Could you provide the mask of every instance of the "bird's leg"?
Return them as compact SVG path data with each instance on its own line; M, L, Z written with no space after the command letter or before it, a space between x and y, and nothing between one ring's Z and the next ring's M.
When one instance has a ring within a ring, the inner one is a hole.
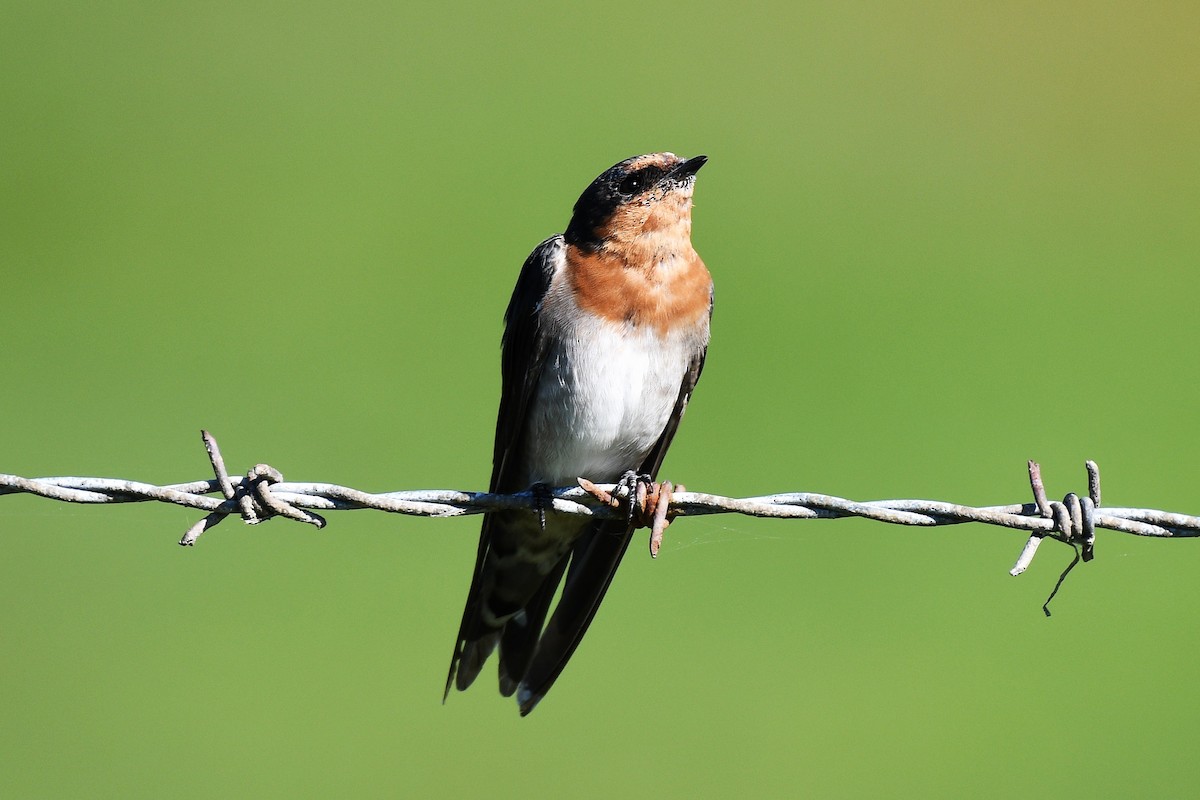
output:
M646 527L649 505L658 494L658 487L649 474L640 474L633 470L628 470L623 474L614 487L614 492L619 504L613 507L624 510L627 524L631 527Z
M669 481L655 482L651 476L630 470L623 474L614 487L612 492L605 491L586 479L580 478L578 484L602 504L616 510L624 510L629 528L651 527L650 546L651 557L656 557L662 544L665 529L670 523L670 502L675 488ZM678 490L684 491L681 485Z

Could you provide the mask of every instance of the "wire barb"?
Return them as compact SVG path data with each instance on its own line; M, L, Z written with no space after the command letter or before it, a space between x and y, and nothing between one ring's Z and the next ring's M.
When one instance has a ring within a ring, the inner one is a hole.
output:
M278 516L322 527L327 523L315 510L371 509L414 516L449 517L517 509L609 519L627 515L626 501L637 508L638 525L650 527L650 552L656 556L668 521L680 517L727 513L783 519L823 519L858 517L891 524L930 527L974 522L1031 532L1010 574L1019 575L1029 567L1043 539L1049 536L1076 549L1076 558L1060 578L1054 593L1077 562L1094 559L1096 530L1101 528L1133 535L1160 538L1191 538L1200 536L1200 517L1145 508L1101 508L1100 472L1094 461L1087 461L1088 493L1085 498L1069 492L1060 503L1048 500L1038 463L1028 461L1028 476L1035 502L1003 506L973 507L939 501L915 499L857 501L821 494L794 492L741 499L689 491L667 483L637 487L630 500L627 487L593 484L581 479L581 485L508 494L438 490L403 491L374 494L334 484L286 482L279 470L259 463L243 477L230 477L214 436L202 430L202 439L215 477L211 479L161 486L119 479L75 477L30 478L0 473L0 495L24 493L66 502L85 503L165 502L205 511L207 515L188 529L179 544L192 546L203 533L233 513L252 525Z
M325 519L317 514L297 507L277 496L271 490L271 485L283 483L283 474L266 464L259 464L247 473L246 479L236 484L231 480L216 440L206 429L200 433L216 477L216 483L228 504L235 505L246 524L258 524L277 515L323 528L326 524ZM187 530L178 543L182 546L193 546L200 535L220 522L231 513L222 505Z
M1043 538L1048 535L1070 545L1075 553L1073 560L1062 572L1054 588L1043 605L1043 611L1047 617L1051 616L1049 604L1061 587L1067 576L1081 560L1086 563L1094 558L1096 510L1100 503L1100 480L1099 469L1094 461L1088 460L1085 465L1088 476L1089 495L1082 498L1072 492L1067 494L1062 502L1049 501L1044 486L1040 465L1031 459L1028 463L1028 472L1035 505L1041 517L1053 521L1053 528L1047 532L1035 532L1026 543L1010 573L1014 576L1020 575L1028 568Z

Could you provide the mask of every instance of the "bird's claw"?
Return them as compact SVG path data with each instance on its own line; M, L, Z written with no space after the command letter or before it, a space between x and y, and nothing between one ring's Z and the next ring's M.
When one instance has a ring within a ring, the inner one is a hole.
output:
M580 486L603 505L619 511L624 510L630 528L649 527L651 531L649 546L651 558L657 557L664 537L665 530L673 517L670 506L674 490L685 491L682 485L675 487L670 481L656 482L649 476L630 471L625 473L610 492L583 478L578 479Z

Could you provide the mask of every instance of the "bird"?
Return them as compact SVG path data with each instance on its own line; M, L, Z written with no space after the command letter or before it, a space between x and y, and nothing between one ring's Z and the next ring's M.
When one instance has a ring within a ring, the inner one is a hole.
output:
M521 717L531 712L558 678L591 623L638 524L632 512L614 520L544 513L550 489L584 478L597 483L618 483L626 497L633 497L637 482L653 484L703 369L708 348L713 300L713 278L691 243L692 200L697 171L709 160L703 154L686 159L665 151L627 158L598 175L580 195L565 231L540 242L524 263L506 311L501 348L502 390L496 427L490 492L509 493L531 490L538 499L538 514L526 509L493 511L484 516L474 570L443 695L468 688L497 647L500 693L516 697ZM551 614L550 607L561 584L561 594Z

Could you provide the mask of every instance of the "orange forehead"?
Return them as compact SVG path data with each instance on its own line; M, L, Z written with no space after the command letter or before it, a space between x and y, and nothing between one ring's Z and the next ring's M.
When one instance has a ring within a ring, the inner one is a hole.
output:
M669 152L664 152L660 153L654 153L638 156L628 159L625 163L628 170L632 172L650 166L656 166L662 168L669 168L683 161L684 160Z

